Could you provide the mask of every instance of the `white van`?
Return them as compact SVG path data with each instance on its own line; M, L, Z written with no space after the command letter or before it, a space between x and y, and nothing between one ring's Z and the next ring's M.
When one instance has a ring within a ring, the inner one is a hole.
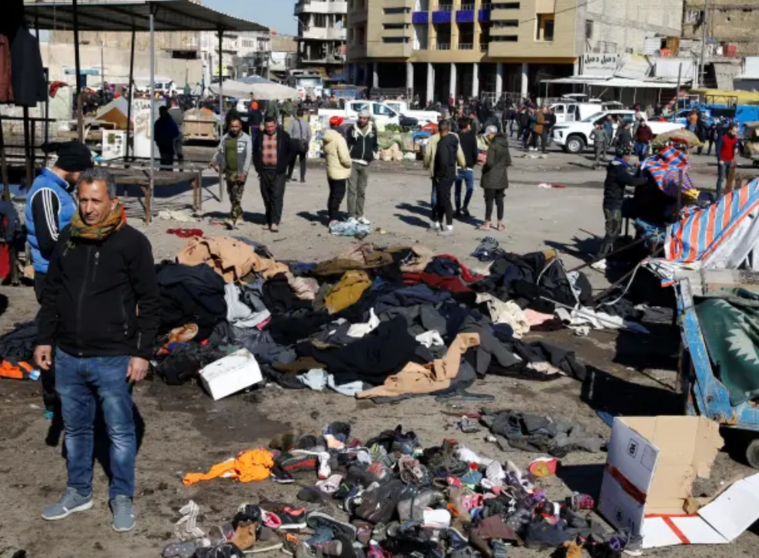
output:
M550 106L556 117L557 123L580 121L604 109L600 103L581 102L560 102Z

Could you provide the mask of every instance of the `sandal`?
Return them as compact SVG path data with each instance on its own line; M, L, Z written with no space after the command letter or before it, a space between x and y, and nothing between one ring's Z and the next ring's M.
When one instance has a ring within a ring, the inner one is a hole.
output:
M490 230L491 226L491 224L486 222L476 227L476 231L477 230L483 231Z
M504 231L506 230L506 226L502 223L498 223L497 226L493 227L491 227L495 230L500 231Z

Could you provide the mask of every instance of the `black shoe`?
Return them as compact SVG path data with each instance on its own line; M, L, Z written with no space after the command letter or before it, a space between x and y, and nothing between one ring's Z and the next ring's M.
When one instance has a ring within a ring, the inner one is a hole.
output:
M472 216L471 215L467 207L463 208L462 213L464 216L468 218Z
M462 210L458 208L455 211L455 215L454 215L456 219L460 219L462 215Z
M305 179L301 179L300 182L301 184L302 182L302 184L306 182L306 181Z

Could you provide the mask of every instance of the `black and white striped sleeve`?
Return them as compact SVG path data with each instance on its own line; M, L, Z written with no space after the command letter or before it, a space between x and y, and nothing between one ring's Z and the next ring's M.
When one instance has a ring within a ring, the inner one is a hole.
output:
M40 251L43 257L48 261L51 256L60 232L58 217L60 205L57 194L52 190L48 188L43 188L34 195L32 202L32 213L35 231Z

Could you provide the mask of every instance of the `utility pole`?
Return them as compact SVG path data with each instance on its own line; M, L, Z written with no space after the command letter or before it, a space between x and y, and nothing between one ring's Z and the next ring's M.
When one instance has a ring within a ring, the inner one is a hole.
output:
M702 85L705 80L705 63L706 49L707 29L709 17L708 18L709 8L709 0L705 0L702 24L702 39L701 54L699 75L698 76L696 86Z

